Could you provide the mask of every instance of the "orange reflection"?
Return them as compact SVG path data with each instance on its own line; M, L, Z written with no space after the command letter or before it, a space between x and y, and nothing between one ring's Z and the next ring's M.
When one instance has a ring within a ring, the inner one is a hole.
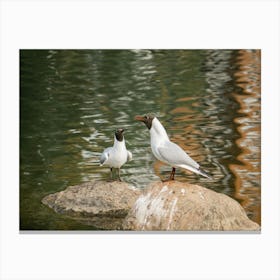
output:
M237 86L241 88L242 92L238 93L236 92L232 94L240 106L239 112L240 116L235 118L234 122L238 125L237 129L241 137L236 141L236 145L240 148L241 152L237 158L242 164L230 164L229 167L236 178L235 185L235 197L240 200L242 205L251 216L251 219L261 224L261 205L260 200L261 190L260 186L261 178L261 125L260 121L261 109L261 105L260 101L261 95L260 82L261 54L260 50L253 51L247 50L240 50L238 54L237 64L239 69L234 74Z

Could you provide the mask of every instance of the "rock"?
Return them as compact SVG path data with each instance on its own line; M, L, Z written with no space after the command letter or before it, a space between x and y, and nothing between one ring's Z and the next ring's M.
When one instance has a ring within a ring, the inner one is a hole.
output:
M58 213L65 214L84 223L95 226L96 228L103 229L122 229L122 223L124 218L135 201L141 193L140 190L126 183L117 181L111 182L95 181L93 182L85 183L81 185L71 186L68 187L63 191L48 195L42 199L42 203L48 206Z
M260 230L260 226L256 223L250 220L247 216L244 209L234 200L226 195L218 193L200 186L174 181L165 183L159 182L154 183L138 198L125 219L122 227L127 230L143 230L147 231L154 230L187 231L256 231Z

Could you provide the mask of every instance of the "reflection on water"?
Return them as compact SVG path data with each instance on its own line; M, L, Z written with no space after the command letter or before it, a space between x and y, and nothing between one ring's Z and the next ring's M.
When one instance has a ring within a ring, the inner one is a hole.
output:
M261 219L260 212L260 52L248 50L183 50L161 51L141 50L123 51L103 50L31 51L25 50L20 52L21 68L20 76L21 126L20 158L21 164L20 207L22 229L94 229L89 226L80 224L65 217L54 213L40 203L41 198L46 194L61 190L68 186L92 180L105 180L109 175L109 169L99 166L98 157L105 147L112 145L114 129L122 127L126 129L125 137L128 149L133 153L133 160L125 165L121 171L123 179L134 184L140 188L155 180L168 176L171 168L155 160L151 153L149 139L149 133L144 125L134 121L134 115L155 112L169 133L170 137L215 177L212 181L178 169L177 180L196 183L231 196L242 204L250 218L260 223Z
M261 112L261 105L260 101L261 97L260 80L259 74L260 72L260 51L248 51L240 50L236 59L238 68L234 74L236 85L241 89L233 94L240 107L238 111L240 115L235 117L234 122L238 125L237 130L241 137L235 142L241 151L237 157L241 164L230 164L230 169L235 176L235 197L241 200L241 203L251 218L259 222L261 218L260 196L261 192L260 186L261 176L261 164L260 160L261 156L261 128L260 124Z

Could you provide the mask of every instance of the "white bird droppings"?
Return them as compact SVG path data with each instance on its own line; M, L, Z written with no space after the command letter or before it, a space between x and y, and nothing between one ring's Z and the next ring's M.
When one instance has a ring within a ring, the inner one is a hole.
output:
M158 225L159 225L161 218L165 216L166 214L166 210L164 206L165 201L162 198L164 197L160 194L162 191L161 189L161 192L155 197L151 197L150 194L146 195L147 196L143 195L139 197L135 204L135 210L136 218L140 225L143 227L145 226L148 220L151 216L153 216L155 220L154 222Z
M177 206L178 197L170 196L169 192L169 188L167 186L163 186L161 190L155 195L148 194L140 196L135 203L135 215L140 227L143 229L151 222L157 226L159 226L163 219L166 218L168 222L167 227L169 231L173 221L174 215L177 210L176 204ZM169 197L169 199L165 198Z
M168 188L165 184L165 187L164 185L162 189L161 189L160 193L164 192L168 190Z
M205 198L201 192L198 193L201 199L205 200Z
M176 211L176 205L178 198L176 197L173 201L172 203L170 212L169 217L167 230L171 229L170 228L170 224L171 226L173 216L175 211Z

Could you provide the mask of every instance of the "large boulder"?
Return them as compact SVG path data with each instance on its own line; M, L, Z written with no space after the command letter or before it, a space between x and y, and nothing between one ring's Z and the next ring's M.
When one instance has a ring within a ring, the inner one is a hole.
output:
M81 185L71 186L67 187L65 190L52 194L48 195L42 199L42 203L48 206L58 213L65 214L84 223L95 226L96 228L103 229L122 229L122 223L129 210L141 193L140 190L126 183L114 181L114 182L95 181L93 182L85 183Z
M146 231L158 230L181 231L256 231L260 230L260 226L248 218L244 210L239 203L226 195L218 193L200 186L174 181L164 183L160 182L154 183L149 187L145 191L136 201L124 221L123 228L127 230Z

